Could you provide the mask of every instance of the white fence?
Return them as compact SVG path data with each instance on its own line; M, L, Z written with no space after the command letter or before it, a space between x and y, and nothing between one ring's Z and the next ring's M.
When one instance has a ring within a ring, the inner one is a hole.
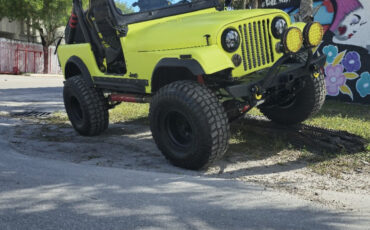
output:
M43 73L44 65L44 58L43 49L42 45L38 44L23 42L0 38L0 73L9 73L13 74L26 73ZM49 53L48 57L49 59L48 74L58 74L62 72L59 66L57 55L54 55L55 47L49 47Z

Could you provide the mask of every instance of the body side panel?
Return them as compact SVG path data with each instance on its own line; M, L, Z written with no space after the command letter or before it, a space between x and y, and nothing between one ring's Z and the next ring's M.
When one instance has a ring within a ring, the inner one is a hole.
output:
M230 59L235 53L242 54L241 47L233 53L227 53L222 47L221 42L221 36L224 29L232 27L238 30L239 25L243 23L260 19L272 20L277 15L284 17L290 26L290 21L289 16L282 11L278 10L246 10L226 11L220 12L215 9L208 9L194 12L129 25L127 36L120 39L126 62L127 72L125 75L112 75L106 74L100 71L96 63L90 44L61 45L57 53L64 73L66 64L69 58L73 56L79 57L85 63L92 77L104 77L148 80L149 84L146 88L146 93L151 93L151 79L156 66L162 59L169 58L173 58L180 59L181 55L189 55L200 64L205 74L212 74L227 69L233 69L232 74L233 77L240 77L253 72L273 65L273 63L261 66L252 70L246 71L240 66L236 68ZM283 55L276 53L275 47L271 47L276 57L274 62ZM204 35L211 34L208 44ZM279 41L272 37L274 45Z

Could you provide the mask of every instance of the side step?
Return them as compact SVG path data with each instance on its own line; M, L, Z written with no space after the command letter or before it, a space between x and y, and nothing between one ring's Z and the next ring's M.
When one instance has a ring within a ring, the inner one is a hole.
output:
M112 90L113 91L129 93L145 94L146 92L145 88L149 85L148 81L146 80L131 79L117 78L97 77L93 77L94 83L97 88L106 89Z

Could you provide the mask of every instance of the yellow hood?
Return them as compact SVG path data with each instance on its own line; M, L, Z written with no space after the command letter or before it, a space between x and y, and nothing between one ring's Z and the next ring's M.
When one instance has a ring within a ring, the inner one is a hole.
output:
M129 25L128 40L126 41L131 43L127 44L131 51L135 50L140 52L151 51L156 51L206 46L207 44L206 35L210 35L209 40L210 44L217 44L217 36L230 24L235 22L265 15L277 14L282 15L286 14L283 11L274 9L237 10L231 11L218 11L209 9L160 19Z

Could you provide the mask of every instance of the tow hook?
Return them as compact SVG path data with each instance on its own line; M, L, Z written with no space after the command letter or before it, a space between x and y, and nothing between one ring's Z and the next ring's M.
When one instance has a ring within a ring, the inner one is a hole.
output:
M255 99L259 101L260 100L262 99L262 94L255 94Z
M262 92L261 94L258 86L254 86L251 90L252 93L257 101L260 101L262 98L263 97Z
M315 64L313 67L313 74L314 78L318 78L320 75L322 70L317 66Z

